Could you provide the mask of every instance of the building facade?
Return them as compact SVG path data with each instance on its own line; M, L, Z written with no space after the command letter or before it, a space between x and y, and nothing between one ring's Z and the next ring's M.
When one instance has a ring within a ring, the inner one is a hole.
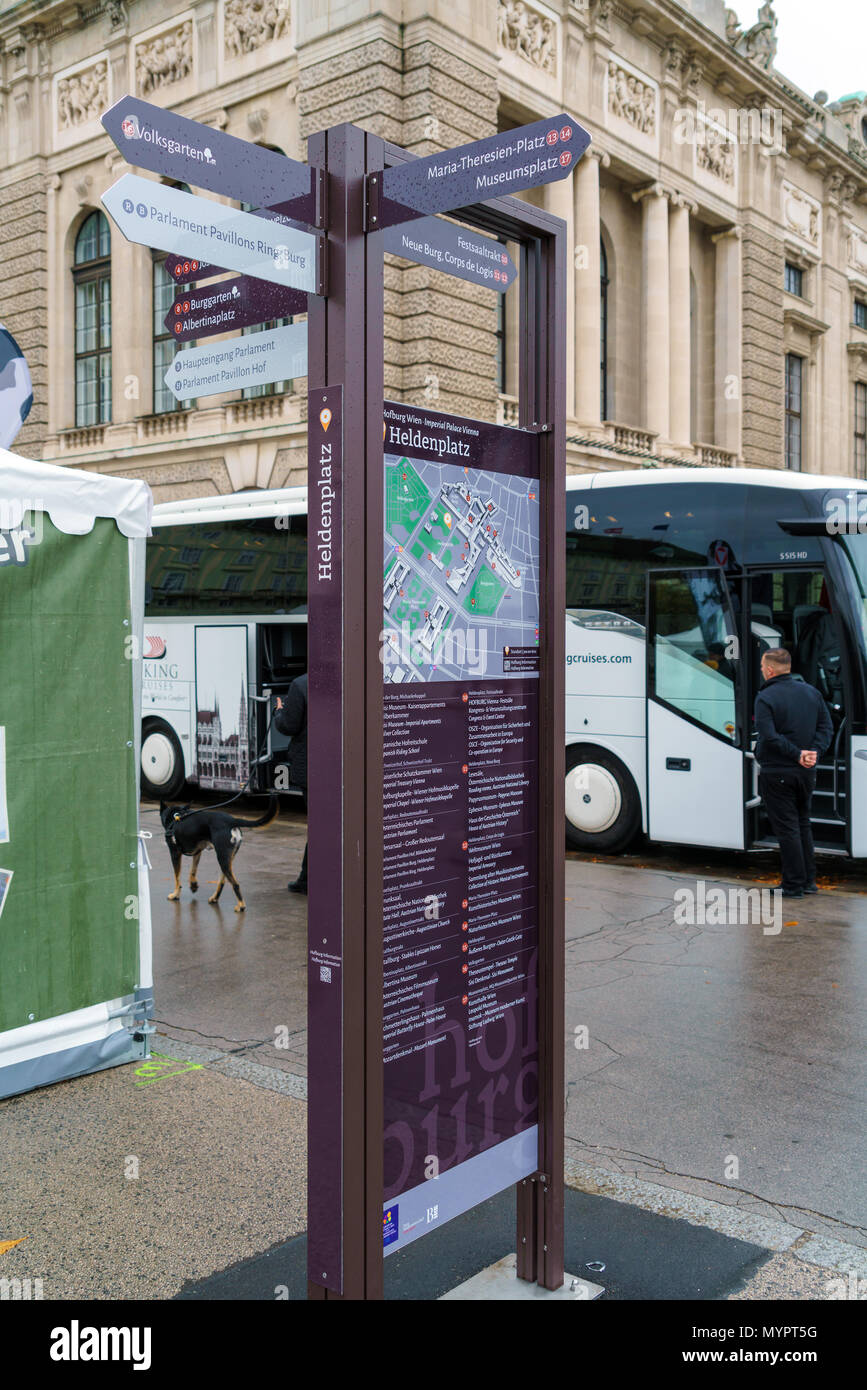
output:
M578 470L687 463L758 466L867 476L867 94L808 96L775 70L777 16L766 2L748 30L717 0L344 0L49 0L0 5L0 196L3 208L0 319L16 337L30 362L36 403L16 445L22 453L67 465L143 477L159 500L306 482L306 382L299 380L177 404L162 382L175 345L163 322L175 294L159 254L128 243L100 210L99 197L129 168L98 122L103 110L128 91L237 136L303 159L309 133L349 120L423 155L565 110L591 130L593 144L572 178L526 194L568 222L568 466ZM389 256L386 272L385 393L393 399L504 423L515 422L517 289L504 295Z

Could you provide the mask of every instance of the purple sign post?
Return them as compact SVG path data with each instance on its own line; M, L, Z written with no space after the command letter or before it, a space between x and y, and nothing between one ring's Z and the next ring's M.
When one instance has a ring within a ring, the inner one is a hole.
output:
M555 1290L563 1283L564 936L563 917L565 373L565 223L528 203L498 194L569 175L590 137L565 115L437 158L435 169L351 125L310 137L309 159L331 188L325 224L329 294L309 299L309 777L309 902L308 1296L317 1299L382 1299L386 1258L508 1186L516 1190L517 1276ZM514 277L512 262L495 261L505 240L521 247L519 428L511 429L383 401L384 250L443 267L437 252L460 236L474 243L465 276L503 292ZM424 216L452 208L471 233ZM381 229L410 218L413 245ZM484 274L486 263L508 275L506 284ZM478 168L490 172L491 187L478 184Z

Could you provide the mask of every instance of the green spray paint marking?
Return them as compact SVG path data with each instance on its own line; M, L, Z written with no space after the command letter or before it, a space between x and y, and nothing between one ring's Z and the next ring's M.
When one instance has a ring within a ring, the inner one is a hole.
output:
M190 1062L183 1062L179 1059L175 1059L163 1054L152 1053L150 1061L135 1069L135 1075L144 1079L136 1081L135 1085L139 1087L151 1084L159 1080L179 1075L189 1071L203 1069L203 1065ZM164 1070L168 1066L174 1066L180 1069L173 1071Z

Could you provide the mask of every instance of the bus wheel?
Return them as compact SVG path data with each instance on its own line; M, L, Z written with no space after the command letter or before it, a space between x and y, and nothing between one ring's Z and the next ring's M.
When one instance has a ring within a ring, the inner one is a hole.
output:
M640 803L638 793L631 775L616 757L596 747L574 746L566 749L565 809L566 815L566 838L570 849L616 852L624 850L640 828Z
M176 734L169 724L159 719L149 719L143 724L141 754L141 790L143 795L158 799L171 799L179 794L184 784L185 778L183 752Z

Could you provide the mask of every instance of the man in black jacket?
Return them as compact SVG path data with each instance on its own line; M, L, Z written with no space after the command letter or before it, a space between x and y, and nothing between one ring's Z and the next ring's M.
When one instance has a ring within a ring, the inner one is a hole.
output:
M833 725L824 700L815 688L791 676L791 655L783 648L769 650L762 656L761 669L764 682L755 700L755 719L758 735L755 753L760 770L759 789L773 832L780 843L783 897L799 897L816 892L814 851L810 821L810 805L816 778L815 768L818 756L829 747L833 736Z
M301 789L305 814L307 810L307 726L308 676L305 674L296 678L290 685L285 702L278 696L274 717L274 723L280 732L291 737L291 742L287 751L287 761L291 783ZM307 862L308 848L306 842L300 874L296 880L288 884L289 892L307 894Z

